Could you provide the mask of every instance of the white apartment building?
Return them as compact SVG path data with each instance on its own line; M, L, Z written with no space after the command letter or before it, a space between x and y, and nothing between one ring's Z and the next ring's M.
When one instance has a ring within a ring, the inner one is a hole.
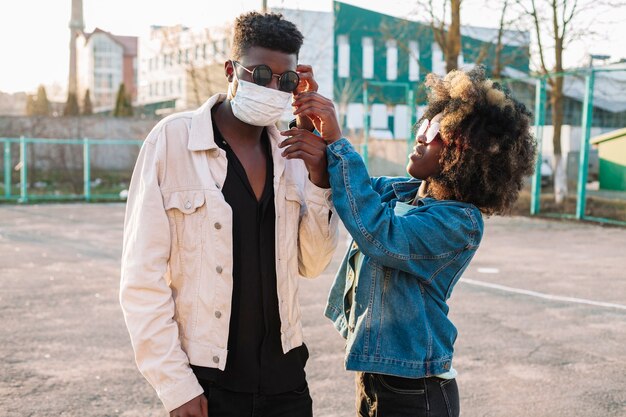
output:
M140 40L138 104L148 107L152 106L159 114L196 108L216 92L226 92L227 82L223 72L223 63L228 57L230 32L228 28L219 28L195 30L182 26L152 26L149 38Z

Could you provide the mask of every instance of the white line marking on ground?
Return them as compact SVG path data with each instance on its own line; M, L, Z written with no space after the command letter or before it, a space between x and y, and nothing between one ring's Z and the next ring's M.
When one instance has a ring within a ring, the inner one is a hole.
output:
M578 298L554 295L516 288L486 282L467 278L462 278L461 281L467 284L483 287L519 294L545 299L555 301L575 303L615 309L626 310L626 305L602 302Z
M499 269L497 268L486 267L482 267L477 269L477 272L487 274L497 274L499 273Z

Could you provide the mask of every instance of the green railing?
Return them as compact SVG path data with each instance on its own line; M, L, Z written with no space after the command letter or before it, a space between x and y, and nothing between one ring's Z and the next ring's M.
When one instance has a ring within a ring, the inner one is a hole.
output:
M532 181L530 214L535 215L540 215L541 177L543 127L545 126L546 112L547 79L551 77L584 76L585 80L585 90L582 108L580 149L578 167L578 174L576 196L576 209L574 214L554 213L544 213L550 217L554 217L592 221L602 223L626 226L626 222L618 220L586 215L588 169L591 133L594 108L593 103L596 74L621 72L626 74L626 69L604 69L591 67L589 69L542 75L531 77L509 79L505 81L525 81L534 80L536 84L535 99L535 134L537 139L538 151L536 168Z
M102 146L122 145L139 147L143 144L143 140L113 139L64 139L30 138L21 137L19 138L0 138L0 143L4 148L3 177L4 193L0 195L0 201L9 201L23 203L36 201L81 200L87 201L98 200L121 200L125 199L119 194L103 193L92 194L92 164L91 149L93 145ZM63 194L53 193L34 194L29 192L29 168L28 145L70 145L82 147L82 174L83 190L82 194L74 193L67 193ZM11 144L19 144L19 163L14 167L12 161ZM19 194L13 193L12 170L19 170Z

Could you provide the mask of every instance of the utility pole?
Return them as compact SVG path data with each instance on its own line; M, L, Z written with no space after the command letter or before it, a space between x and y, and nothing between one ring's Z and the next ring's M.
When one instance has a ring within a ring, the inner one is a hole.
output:
M262 12L265 13L267 12L267 0L262 0Z

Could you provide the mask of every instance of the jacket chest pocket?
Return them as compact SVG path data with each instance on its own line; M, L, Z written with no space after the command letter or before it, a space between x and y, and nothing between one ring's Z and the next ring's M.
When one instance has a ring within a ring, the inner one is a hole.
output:
M297 186L293 185L289 185L286 187L285 198L285 219L287 236L291 237L295 239L293 242L288 242L291 244L297 243L297 237L300 219L303 208L303 201L301 193Z
M182 191L172 192L165 200L165 206L171 226L173 226L173 244L175 244L184 251L194 251L198 248L202 240L203 226L207 213L205 193L201 190L196 191Z

